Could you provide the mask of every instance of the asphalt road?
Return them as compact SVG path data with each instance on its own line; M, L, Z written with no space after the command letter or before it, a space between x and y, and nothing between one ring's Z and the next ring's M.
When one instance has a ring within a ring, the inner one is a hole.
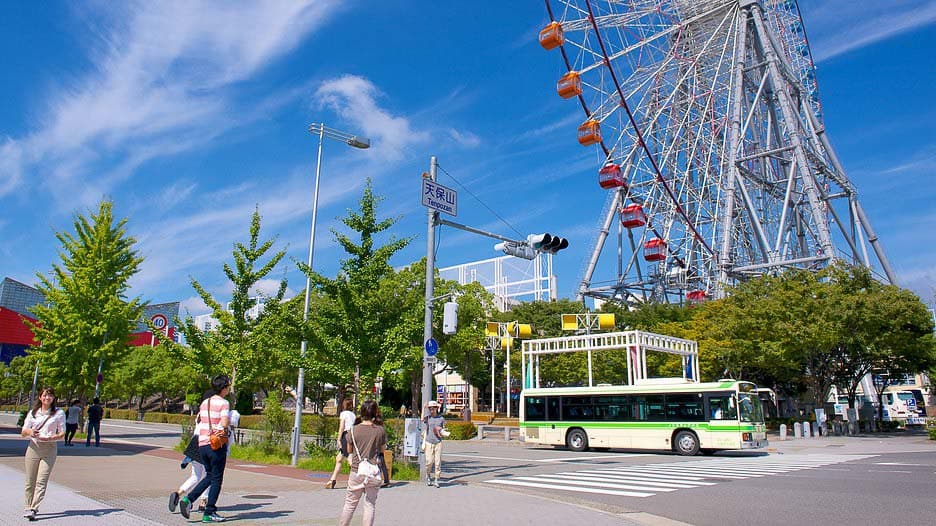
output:
M721 453L712 457L682 457L666 452L611 451L575 453L560 449L526 446L516 442L474 441L445 443L443 477L451 485L465 484L629 516L642 515L652 524L656 517L701 526L817 524L886 524L896 521L903 525L932 525L936 507L936 443L919 434L901 433L860 437L837 437L772 443L766 451ZM171 447L178 443L180 426L119 421L105 421L102 427L103 440L153 447ZM5 423L13 415L0 415L0 422Z

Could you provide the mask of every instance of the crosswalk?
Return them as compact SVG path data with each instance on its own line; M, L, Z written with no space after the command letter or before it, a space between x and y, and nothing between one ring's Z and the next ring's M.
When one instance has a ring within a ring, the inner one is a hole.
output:
M720 482L753 478L815 468L872 457L875 455L840 455L818 454L812 455L718 458L697 461L687 460L676 462L615 467L596 467L582 470L524 476L513 476L488 480L484 483L500 485L632 497L648 497L659 494L714 485Z

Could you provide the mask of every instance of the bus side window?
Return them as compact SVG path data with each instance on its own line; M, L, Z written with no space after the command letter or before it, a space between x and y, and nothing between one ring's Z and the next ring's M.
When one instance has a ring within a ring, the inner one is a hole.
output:
M715 420L737 420L737 412L736 405L732 396L728 395L722 396L713 396L709 398L710 419Z

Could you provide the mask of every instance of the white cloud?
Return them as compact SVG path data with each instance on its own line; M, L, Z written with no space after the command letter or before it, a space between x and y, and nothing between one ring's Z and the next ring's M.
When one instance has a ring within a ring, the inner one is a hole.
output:
M14 190L19 183L22 177L22 168L23 158L21 145L11 139L6 139L0 147L0 196L4 196Z
M417 144L428 140L429 133L415 131L408 119L393 115L387 110L378 106L377 99L383 95L369 79L354 75L345 75L322 83L315 93L315 99L320 106L332 109L350 128L347 133L359 133L371 139L373 154L385 160L398 160L404 158L404 153L411 144Z
M467 148L477 148L481 143L481 139L476 135L470 132L464 131L461 132L451 127L448 132L450 137L456 141L459 144Z
M193 296L185 299L180 302L180 315L183 319L188 316L195 316L211 312L211 311L201 298L197 296Z
M814 60L820 62L911 30L936 22L936 3L931 1L909 0L890 0L886 2L856 2L852 0L829 0L822 2L800 4Z
M103 19L109 14L114 25L104 30L100 42L84 43L99 49L91 59L94 71L53 91L34 133L6 143L2 153L29 151L29 156L5 155L0 171L0 196L23 178L17 174L24 169L44 173L46 187L70 209L78 196L84 199L84 206L100 198L116 183L132 174L137 167L152 159L176 154L209 141L238 122L231 116L230 101L237 84L292 49L342 4L336 0L310 0L291 2L229 3L168 1L125 4L101 3L95 6L110 13L92 13L89 17ZM95 177L91 189L86 189L91 175L107 170L106 177Z

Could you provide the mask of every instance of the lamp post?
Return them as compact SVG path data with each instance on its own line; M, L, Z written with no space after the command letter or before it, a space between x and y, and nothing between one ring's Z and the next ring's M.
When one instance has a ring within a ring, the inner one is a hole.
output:
M358 149L366 149L370 147L369 139L357 136L328 127L321 123L314 123L309 126L309 132L318 135L318 140L317 162L314 183L309 249L307 263L308 269L312 270L320 177L323 146L325 138L336 140ZM292 436L292 454L291 465L296 466L298 459L299 449L302 407L304 402L304 386L305 374L304 367L300 366L298 375L296 403L294 425ZM307 275L305 290L303 317L304 322L308 320L310 298L311 278ZM304 339L301 344L301 357L305 359L308 342Z

